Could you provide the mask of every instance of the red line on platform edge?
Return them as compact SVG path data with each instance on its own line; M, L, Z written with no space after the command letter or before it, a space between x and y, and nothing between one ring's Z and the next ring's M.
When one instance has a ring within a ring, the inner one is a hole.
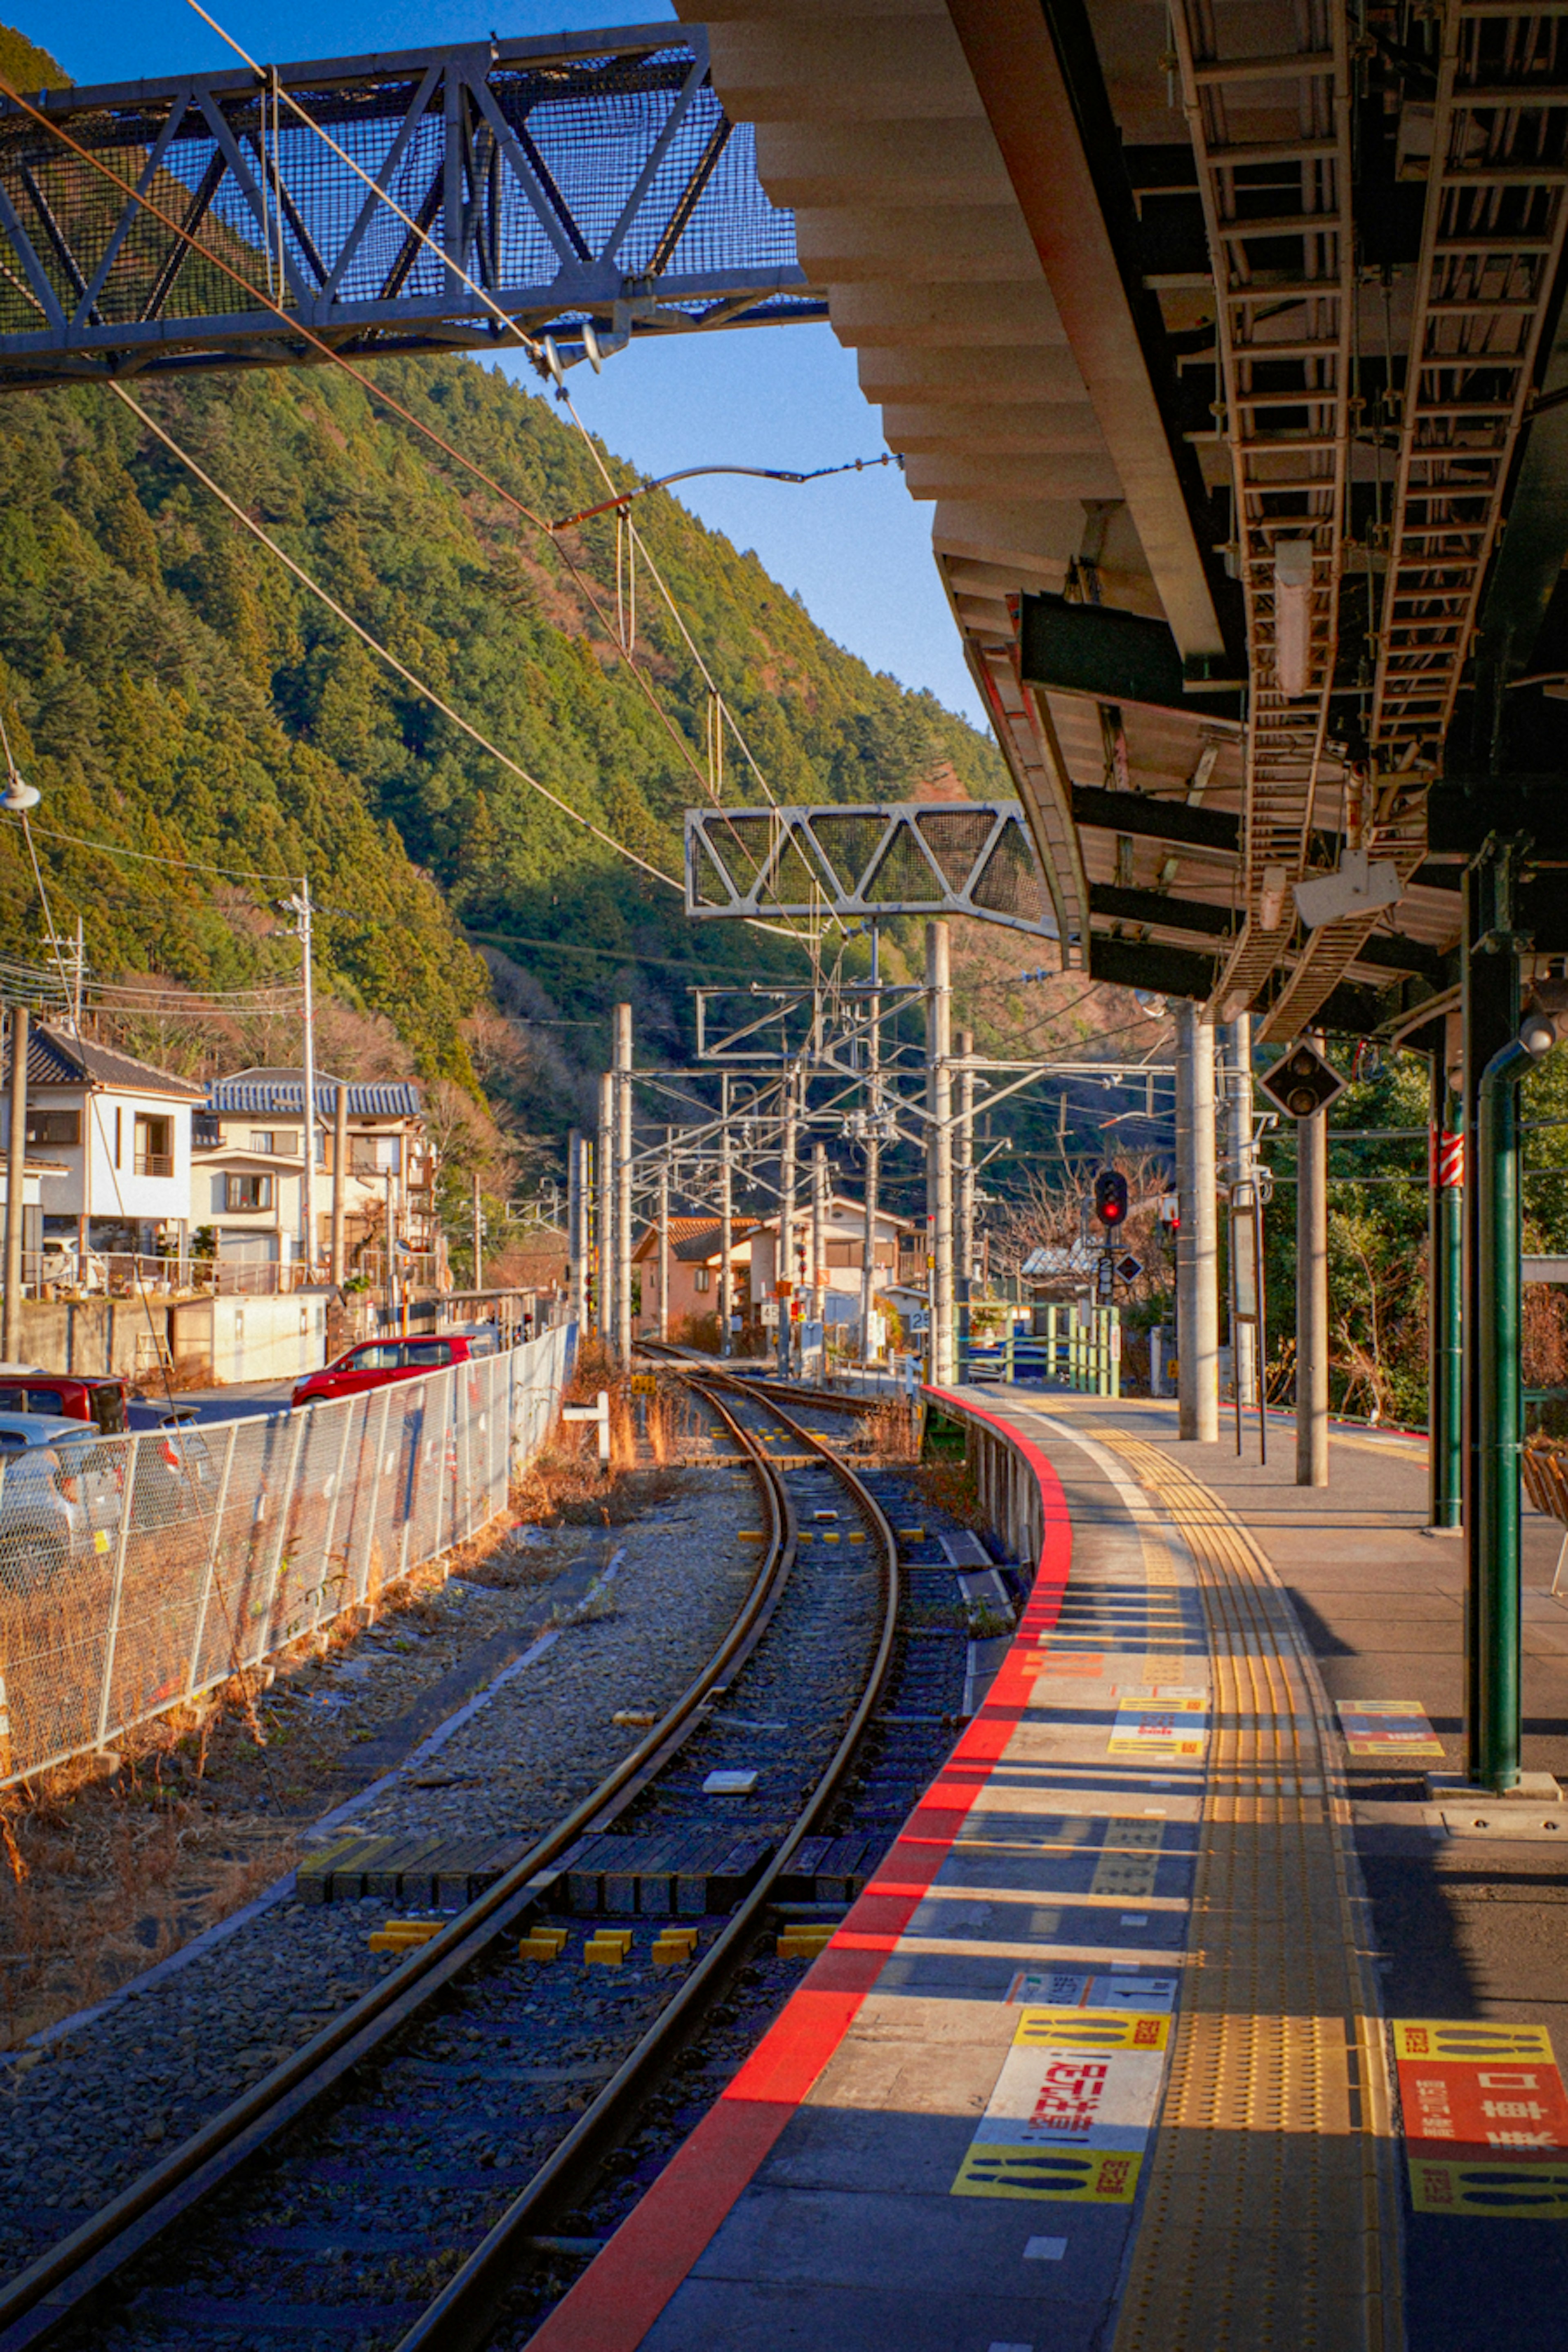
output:
M1037 1572L1007 1654L980 1713L972 1718L883 1860L883 1875L870 1882L754 2052L590 2266L530 2339L530 2352L634 2352L692 2270L838 2049L903 1930L942 1867L988 1773L963 1769L992 1765L1005 1750L1037 1676L1022 1659L1058 1622L1071 1567L1072 1528L1066 1496L1054 1467L1039 1446L999 1416L930 1388L931 1398L996 1430L1026 1458L1041 1488L1043 1531Z

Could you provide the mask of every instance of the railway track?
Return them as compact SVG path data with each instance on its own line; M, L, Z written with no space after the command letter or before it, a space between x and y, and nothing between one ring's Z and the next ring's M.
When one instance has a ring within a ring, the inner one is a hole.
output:
M870 1486L773 1400L729 1393L681 1369L753 1467L761 1507L759 1569L728 1634L679 1701L605 1780L495 1885L283 2063L0 2291L0 2352L38 2343L138 2348L308 2339L400 2351L482 2343L510 2283L560 2244L546 2233L583 2194L760 1945L769 1918L810 1916L820 1829L850 1788L893 1660L901 1581L896 1535ZM565 1940L564 1964L519 1957L542 1928ZM588 1936L626 1945L617 1963L579 1966ZM716 1833L729 1847L729 1870L688 1850ZM690 1934L690 1957L668 1958L671 1928ZM768 1459L770 1433L788 1446L787 1464Z

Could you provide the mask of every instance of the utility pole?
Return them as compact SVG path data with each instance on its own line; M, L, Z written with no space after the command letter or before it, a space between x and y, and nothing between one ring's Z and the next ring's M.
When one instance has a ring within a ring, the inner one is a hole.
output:
M70 1034L79 1038L82 1032L83 996L86 961L83 919L78 914L71 935L65 938L50 927L44 934L41 945L54 956L58 969L69 989L69 1009L66 1023Z
M474 1171L471 1184L471 1217L473 1278L473 1287L476 1293L483 1290L483 1223L479 1173Z
M301 876L299 890L280 903L284 909L292 912L297 919L291 929L301 946L303 998L303 1167L301 1194L301 1227L300 1253L309 1283L315 1261L314 1177L317 1123L313 991L312 905L308 877Z
M633 1041L631 1003L623 1002L615 1007L614 1039L616 1086L616 1343L617 1358L624 1369L630 1366L633 1346L632 1291L633 1275Z
M1213 1444L1218 1437L1217 1318L1214 1034L1190 1000L1180 1000L1177 1010L1176 1082L1176 1139L1179 1225L1177 1251L1178 1342L1178 1435L1184 1440Z
M719 1296L720 1355L727 1359L732 1352L731 1328L732 1305L732 1171L731 1114L731 1081L727 1073L721 1078L721 1105L720 1185L721 1261Z
M1230 1061L1226 1097L1226 1154L1232 1183L1255 1183L1256 1167L1252 1143L1251 1015L1242 1012L1230 1025ZM1257 1325L1231 1318L1232 1366L1237 1398L1246 1406L1257 1397Z
M11 1009L11 1074L5 1248L5 1281L3 1333L0 1337L0 1354L10 1363L21 1360L24 1208L27 1100L26 1067L30 1024L29 1008L19 1003Z
M879 1098L880 997L870 998L867 1045L867 1120L865 1182L865 1229L861 1293L861 1353L864 1362L872 1361L871 1318L875 1309L876 1284L876 1242L879 1206L880 1141L877 1125L880 1116ZM876 977L876 934L873 930L873 981Z
M568 1146L568 1226L569 1268L574 1316L580 1345L586 1329L588 1308L589 1245L591 1183L591 1143L581 1129L570 1129Z
M1296 1403L1297 1430L1296 1484L1306 1486L1325 1486L1329 1482L1329 1336L1327 1246L1327 1107L1297 1122L1297 1297Z
M947 922L936 921L926 925L927 1062L928 1108L930 1118L928 1157L928 1213L931 1219L931 1254L932 1258L931 1357L933 1381L941 1385L953 1379L952 1318L953 1297L953 1163L952 1110L951 934Z
M779 1300L777 1368L780 1377L789 1376L793 1341L791 1314L795 1271L794 1236L797 1146L797 1101L795 1076L786 1064L784 1083L783 1128L780 1192L779 1254L775 1286L787 1286Z
M389 1325L394 1328L398 1328L398 1286L396 1257L395 1173L389 1169L384 1175L384 1204L386 1247L386 1309Z
M614 1330L613 1262L615 1078L607 1070L600 1078L597 1165L597 1239L596 1328L599 1337L609 1345Z
M818 1139L813 1146L812 1195L812 1319L823 1328L822 1344L826 1358L826 1302L827 1276L826 1230L828 1201L828 1169L825 1144Z
M346 1185L349 1147L348 1137L348 1087L340 1080L335 1087L331 1200L331 1283L341 1290L346 1279Z
M669 1157L672 1129L667 1128L666 1153L659 1166L658 1202L658 1338L667 1343L669 1337L669 1301L670 1252L669 1240L670 1189Z
M955 1349L955 1371L962 1370L959 1355L970 1341L970 1299L973 1276L975 1189L973 1149L974 1099L973 1031L965 1027L958 1032L956 1162L957 1278L956 1290L958 1328Z

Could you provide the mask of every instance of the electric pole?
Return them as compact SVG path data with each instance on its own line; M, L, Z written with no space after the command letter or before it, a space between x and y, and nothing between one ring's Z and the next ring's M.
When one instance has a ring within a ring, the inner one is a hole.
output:
M303 998L303 1160L300 1254L306 1269L305 1280L310 1282L315 1256L314 1181L317 1111L315 1097L315 1055L313 994L312 905L308 877L301 876L299 890L279 904L297 918L290 929L301 947Z

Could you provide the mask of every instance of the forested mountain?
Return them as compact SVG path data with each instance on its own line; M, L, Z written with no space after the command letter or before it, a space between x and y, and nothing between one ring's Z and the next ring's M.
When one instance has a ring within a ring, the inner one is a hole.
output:
M46 795L36 824L57 920L84 914L90 958L101 972L154 970L203 987L243 985L289 965L253 911L280 887L96 855L62 833L257 876L309 869L323 906L323 974L328 985L392 1019L426 1072L468 1073L460 1024L485 996L486 978L459 926L511 936L513 955L570 1013L586 979L647 959L648 1016L674 1040L684 968L802 970L789 944L686 923L679 897L641 875L463 736L356 640L103 388L12 396L0 411L0 699L23 772ZM679 875L680 812L700 793L709 695L674 620L644 581L637 640L659 709L644 698L547 531L528 525L337 371L321 369L161 382L137 394L200 465L374 636L572 808L667 872ZM779 799L899 797L942 784L989 793L1006 787L994 749L927 696L910 694L841 651L759 564L660 494L641 501L638 520L698 646ZM383 362L375 379L547 520L605 495L591 446L548 403L469 361ZM35 954L40 919L16 826L0 832L4 948ZM605 518L568 541L614 624L615 525Z

